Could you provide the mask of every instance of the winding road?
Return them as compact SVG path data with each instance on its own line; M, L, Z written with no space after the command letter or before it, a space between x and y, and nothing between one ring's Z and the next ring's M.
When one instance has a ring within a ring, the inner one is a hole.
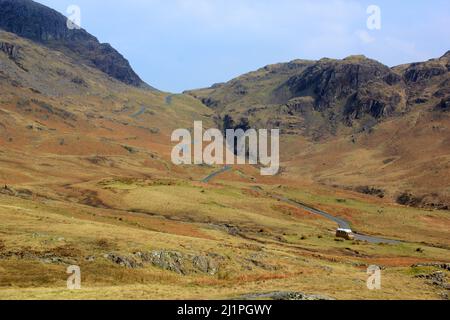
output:
M273 198L286 203L307 211L313 214L319 215L327 219L336 223L339 228L346 229L351 229L350 223L344 219L335 216L331 214L321 210L312 207L303 203L296 201L277 195L267 193ZM367 235L362 234L354 232L355 239L361 241L365 241L370 243L379 244L397 244L401 243L401 241L390 239ZM203 183L209 183L213 179L219 175L226 172L231 170L233 166L226 166L221 169L214 172L209 175L202 180ZM262 189L254 187L255 190L261 191Z
M233 168L230 166L226 166L221 169L212 173L206 177L201 181L204 183L209 183L212 179L221 174L231 170Z
M144 113L147 109L147 107L145 106L141 106L140 110L134 114L130 116L133 118L137 118L143 114L144 114Z
M334 216L331 214L321 210L314 208L302 203L283 197L276 195L270 195L274 198L302 209L314 214L319 215L333 222L337 223L338 227L344 229L352 229L349 222L341 218ZM366 235L355 232L353 232L355 240L364 241L371 243L378 244L384 243L385 244L397 244L401 242L397 240L383 238L374 236Z
M172 95L168 95L165 99L165 102L167 105L171 105L172 103L173 98L177 95L174 94L170 94Z

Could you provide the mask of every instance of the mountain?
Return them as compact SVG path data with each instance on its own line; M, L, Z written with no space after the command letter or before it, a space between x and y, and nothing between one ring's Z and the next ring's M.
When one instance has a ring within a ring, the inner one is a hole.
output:
M0 116L0 143L9 157L17 157L16 152L33 153L37 156L47 154L77 155L82 163L95 152L105 157L127 156L127 165L118 172L139 172L144 170L138 166L145 162L147 166L175 170L170 162L170 134L175 128L190 128L194 120L203 120L208 126L245 127L281 128L282 132L281 177L289 177L340 188L366 192L377 189L386 199L429 208L444 208L450 206L450 190L441 187L450 184L449 153L450 103L449 52L439 58L390 68L381 63L363 56L351 56L342 60L325 58L317 61L300 60L270 65L227 82L204 89L187 91L185 95L171 95L147 88L137 77L125 59L111 47L101 44L85 30L67 30L65 17L53 10L32 1L24 0L12 1L0 0L1 15L0 26L0 76L2 112ZM9 163L7 172L19 174L22 165ZM151 163L143 159L150 154L154 157Z
M209 124L211 111L192 97L165 93L155 90L151 90L135 77L122 79L115 71L128 70L128 75L134 74L126 61L112 48L111 55L96 56L96 51L109 47L100 44L84 30L70 32L64 28L65 20L61 15L54 11L31 1L7 1L1 0L1 26L15 33L0 29L0 178L2 183L10 186L23 183L22 188L35 192L45 193L51 198L72 192L63 185L72 181L112 175L123 176L144 175L160 171L166 173L171 169L170 156L170 134L176 128L192 126L193 121L199 119ZM104 61L109 73L115 73L115 78L88 60L92 56ZM46 21L43 27L35 27L35 21Z
M318 138L335 135L339 129L353 128L366 129L383 120L406 112L427 103L442 109L448 104L449 91L448 53L442 57L425 62L390 68L378 62L363 56L352 56L342 60L324 59L317 61L308 61L298 60L283 64L271 65L232 80L224 84L216 85L210 88L185 91L222 115L229 114L237 118L249 118L251 123L258 126L281 127L285 133L304 134Z
M402 75L404 81L408 88L408 105L418 105L430 103L435 105L435 110L447 111L450 98L450 79L449 75L450 67L450 51L449 51L438 59L432 59L428 61L403 65L393 68L394 71ZM441 100L437 103L436 105L436 100Z
M432 208L450 208L450 168L448 164L450 160L450 77L449 52L439 58L390 68L377 61L361 56L351 56L342 60L324 58L318 61L297 60L287 63L270 65L227 82L203 89L193 90L184 92L196 98L216 113L215 122L222 127L238 127L242 125L265 128L280 128L283 132L281 155L284 175L303 181L308 181L366 193L378 193L399 203Z
M65 28L65 19L54 11L30 1L0 1L0 168L0 299L330 299L435 299L444 295L445 284L440 271L448 269L450 182L450 113L448 109L448 56L422 63L389 68L373 60L356 56L344 60L296 61L268 66L223 84L185 94L171 94L146 88L116 50L101 44L84 30L70 31ZM194 121L203 121L204 128L255 125L282 128L281 149L282 170L278 176L261 176L258 166L240 165L229 167L201 165L175 166L171 160L173 130L192 127ZM375 296L371 290L362 290L363 266L380 265L390 278ZM79 266L82 274L82 290L66 291L67 266ZM337 221L359 233L355 242L336 238Z
M67 18L56 11L45 6L30 0L0 0L0 29L9 32L45 45L50 48L59 50L81 62L88 64L98 69L112 77L126 84L139 87L148 87L133 70L127 60L109 44L101 43L92 35L82 29L74 29L72 30L67 27Z

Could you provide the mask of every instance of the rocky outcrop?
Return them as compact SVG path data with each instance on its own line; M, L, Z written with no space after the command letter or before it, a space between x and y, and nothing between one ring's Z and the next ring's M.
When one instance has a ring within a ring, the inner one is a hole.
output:
M363 87L347 100L347 104L344 110L344 115L347 122L351 122L353 120L363 118L366 114L376 119L380 119L385 118L395 113L402 102L402 98L400 94L396 92L392 92L384 86L382 85L378 88L371 86Z
M368 59L362 56L350 57L341 61L328 59L321 60L305 70L300 74L289 79L285 85L291 93L292 97L307 96L312 96L315 100L315 106L317 110L323 110L335 106L341 99L346 100L351 96L366 88L369 83L381 83L387 85L391 85L397 83L401 80L399 76L394 73L387 67L373 60Z
M6 186L1 187L0 190L0 194L6 195L9 196L16 197L29 200L35 196L39 196L35 194L30 190L26 189L16 189L10 186L4 185Z
M427 284L439 287L443 289L450 290L450 285L447 281L447 277L445 273L441 271L440 271L428 274L421 274L416 276L416 278L425 279Z
M144 261L160 268L181 274L198 273L203 273L211 275L215 275L219 269L218 264L211 256L182 254L178 252L161 250L162 251L155 251L145 254L140 254L143 260Z
M436 99L441 99L442 103L435 108L436 111L446 111L445 105L445 101L450 95L450 59L448 51L445 55L437 59L433 59L423 62L413 63L393 68L398 72L401 73L407 86L408 100L408 104L411 106L427 104L431 103L437 104Z
M450 96L441 100L441 101L435 108L436 110L441 111L450 111Z
M143 267L143 263L138 261L135 257L130 256L126 256L115 253L110 253L103 256L108 260L109 260L115 264L119 265L119 266L131 269L135 269L138 268Z
M424 62L413 63L407 66L406 70L404 72L403 76L406 82L409 83L425 82L430 80L433 78L441 76L449 72L450 68L450 50L439 59L432 59L428 61Z
M127 60L118 52L108 44L102 44L92 35L82 29L74 29L72 30L67 27L67 18L58 12L36 2L29 0L0 0L0 29L10 32L61 51L75 59L92 66L98 69L112 77L126 84L139 87L148 87L133 70Z
M399 204L412 207L431 209L444 210L449 210L450 206L446 200L441 199L439 195L434 193L430 194L420 195L421 196L411 194L410 192L404 192L397 196L396 201Z
M12 251L3 249L4 250L0 250L0 260L11 259L23 260L36 261L47 264L69 265L73 265L78 263L79 259L79 252L76 248L66 245L43 251L38 251L31 248L24 248L20 250L16 249ZM54 239L52 240L60 242L64 241L64 238L60 238L58 239ZM32 234L33 237L37 237L41 235L38 234Z
M355 190L356 192L364 194L369 195L375 196L379 198L384 198L385 196L385 191L381 189L373 187L367 186L358 186L360 187L356 187Z
M315 301L336 300L327 296L311 294L307 294L302 292L288 292L276 291L278 292L261 293L251 294L238 297L239 300L264 300L287 301Z
M0 42L0 53L3 53L21 69L24 71L28 72L28 71L23 65L21 61L21 57L20 53L21 49L18 45L12 43L6 42Z
M2 52L6 54L11 60L15 61L17 60L19 56L18 53L19 49L17 45L5 42L0 42L0 52Z
M438 76L442 75L448 72L446 67L438 63L434 64L415 63L410 66L406 71L404 75L406 82L411 83L426 81Z
M147 265L152 265L152 266L183 275L199 273L214 275L219 271L219 263L220 257L213 254L203 255L184 254L179 252L163 250L156 250L149 252L139 252L129 255L124 255L116 253L109 253L104 256L106 259L122 267L133 269L145 267Z
M373 60L360 56L354 56L343 60L322 59L299 74L290 79L278 89L283 91L286 86L292 97L298 101L302 97L308 97L313 100L313 106L316 111L322 112L331 111L343 122L351 125L353 120L363 118L366 114L378 120L396 112L402 102L401 94L393 92L402 81L401 77L386 66ZM287 105L290 106L292 99Z
M284 134L308 136L315 141L339 134L339 132L348 132L348 127L354 128L354 132L368 132L380 122L386 119L402 115L419 107L425 108L431 111L445 111L449 110L450 82L450 51L443 56L424 62L407 64L391 68L376 61L362 56L351 56L342 60L325 58L318 61L299 60L288 63L269 66L241 76L218 86L186 92L217 111L222 118L227 115L235 119L246 117L252 127L279 128Z
M316 140L330 135L335 135L340 126L353 126L363 128L372 122L372 126L383 119L402 113L407 107L407 86L402 73L376 61L362 56L351 56L342 60L324 58L318 61L298 60L290 63L268 66L257 71L247 74L214 88L196 90L187 92L200 100L206 105L217 110L223 115L228 114L234 118L247 116L251 125L281 129L285 133L307 135ZM273 111L264 113L271 116L266 118L252 110L269 110ZM233 114L237 110L241 110L240 114Z
M450 271L450 263L418 263L420 264L415 264L411 266L412 268L427 267L434 267L449 271Z

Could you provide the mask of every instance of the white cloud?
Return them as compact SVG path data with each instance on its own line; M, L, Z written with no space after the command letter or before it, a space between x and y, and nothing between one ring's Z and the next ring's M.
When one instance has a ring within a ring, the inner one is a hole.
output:
M371 36L367 30L359 30L355 32L360 41L365 44L369 44L374 42L377 40L372 36Z

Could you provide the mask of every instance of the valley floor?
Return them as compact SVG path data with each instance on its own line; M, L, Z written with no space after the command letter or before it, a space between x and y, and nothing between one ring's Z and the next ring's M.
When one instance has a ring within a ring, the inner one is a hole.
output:
M52 41L34 41L0 30L0 299L230 299L242 297L270 297L262 294L277 292L301 293L336 299L449 299L450 266L450 170L449 53L438 59L391 68L359 55L342 60L297 61L269 66L211 88L175 94L129 85L109 69L125 75L134 72L111 47L77 39L57 40L66 30L53 34L58 25L64 26L66 17L57 17L42 6L26 11L21 4L9 13L12 29L31 32L41 25L35 19L46 21L44 28L35 31ZM200 120L205 128L280 128L280 175L262 178L259 168L244 166L225 168L202 166L175 166L171 160L173 131L191 127ZM382 290L367 290L367 268L374 264L382 269ZM81 267L81 290L67 290L68 266ZM337 222L361 234L356 241L346 241L335 238ZM30 19L14 19L27 12L33 15Z
M198 179L155 178L141 179L111 178L77 183L52 196L3 189L0 204L0 299L230 299L251 294L281 291L315 294L335 299L448 299L448 286L444 277L449 275L450 250L449 217L446 211L426 211L393 205L371 197L319 187L294 185L287 181L281 183L274 178L266 181L257 181L251 168L234 168L205 183ZM367 234L401 240L394 244L380 244L357 241L342 241L335 238L336 223L278 199L272 195L288 198L330 212L350 222L353 229ZM73 291L66 289L67 265L77 265L81 267L82 289ZM367 290L367 268L370 264L382 267L382 290Z

